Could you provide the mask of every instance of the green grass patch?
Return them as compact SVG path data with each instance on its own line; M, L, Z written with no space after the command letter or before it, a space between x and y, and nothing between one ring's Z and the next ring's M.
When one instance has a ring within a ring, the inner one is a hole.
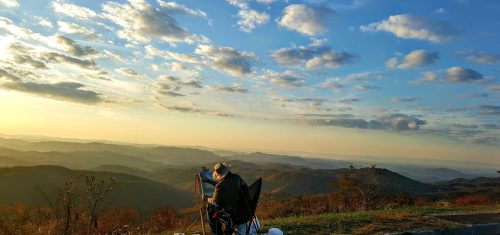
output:
M262 221L264 232L272 227L280 228L287 234L367 234L391 232L414 230L430 230L460 226L463 224L435 218L433 215L450 213L468 213L490 211L500 211L500 204L495 205L452 207L408 207L404 208L370 211L365 211L345 213L331 213L318 215L304 216L296 216Z

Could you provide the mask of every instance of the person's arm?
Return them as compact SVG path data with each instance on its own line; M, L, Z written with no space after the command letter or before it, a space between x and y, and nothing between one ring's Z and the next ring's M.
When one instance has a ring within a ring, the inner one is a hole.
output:
M221 183L217 183L219 184L216 184L214 193L212 199L212 203L217 205L219 206L223 206L221 205L224 198L224 193L220 193L223 191L223 184Z
M214 180L207 178L203 178L201 179L204 183L205 182L214 186L216 186L216 185L218 182Z

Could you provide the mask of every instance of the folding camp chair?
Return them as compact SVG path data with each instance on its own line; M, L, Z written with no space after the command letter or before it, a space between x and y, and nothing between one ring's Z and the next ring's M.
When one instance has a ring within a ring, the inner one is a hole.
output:
M246 224L246 230L245 235L248 235L252 226L254 226L255 230L258 231L259 227L256 223L256 218L255 213L258 202L260 195L262 183L262 178L258 178L252 185L248 186L243 181L240 185L239 195L238 196L233 211L229 212L224 211L220 213L218 220L222 223L224 228L223 230L225 235L234 234L243 235L237 230L237 226L241 224Z

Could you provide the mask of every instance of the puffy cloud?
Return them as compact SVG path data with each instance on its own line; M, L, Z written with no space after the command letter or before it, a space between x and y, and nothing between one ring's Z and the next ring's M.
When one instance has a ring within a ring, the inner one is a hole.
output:
M94 55L98 54L98 52L94 49L90 47L80 45L73 40L69 38L62 36L56 36L56 42L63 47L64 50L71 53L72 54L79 57L81 56Z
M403 14L401 15L394 15L385 20L360 27L360 30L365 32L372 31L384 31L389 32L400 38L410 39L427 40L433 42L441 42L449 40L456 36L457 31L445 22L431 20L426 18L407 14Z
M485 83L491 81L492 79L491 77L487 77L476 71L471 69L460 67L452 67L447 69L446 73L445 78L446 81L452 83Z
M241 9L246 9L248 8L248 4L246 0L225 0L231 5L237 7Z
M354 85L354 90L358 91L362 91L373 90L379 89L381 88L377 86L367 85L356 85L355 87Z
M95 104L103 101L98 92L87 90L82 90L84 84L72 82L48 83L22 82L18 82L16 83L8 83L0 85L5 89L18 91L37 95L50 98L86 104Z
M248 89L247 89L240 84L234 84L231 86L226 86L214 85L208 86L208 89L218 92L222 92L239 93L248 93Z
M267 80L276 85L289 88L298 87L302 86L305 82L304 77L292 71L288 71L288 70L282 73L275 72L273 71L267 70L261 75L260 75L256 77L263 80Z
M111 58L115 60L123 63L127 63L126 59L124 58L120 55L114 52L107 50L103 50L102 52L109 58Z
M336 52L332 51L312 58L306 62L306 68L314 68L321 67L336 68L348 63L351 63L356 57L355 55L345 52Z
M181 97L186 95L180 93L169 90L169 88L170 87L162 85L164 86L159 86L163 89L158 89L158 94L160 94L164 96L171 97Z
M406 69L418 67L427 65L432 64L439 58L439 54L436 52L428 52L425 50L415 50L405 56L403 60L399 63L397 59L398 58L392 58L388 61L387 61L386 65L391 68L395 68Z
M457 54L458 57L463 58L469 61L470 62L477 64L490 64L499 63L500 61L500 55L498 54L474 51L463 51L458 53Z
M0 0L0 6L6 7L9 8L18 8L19 6L19 4L17 0Z
M478 108L481 114L490 115L500 115L500 106L492 105L479 105Z
M229 4L239 8L238 15L239 19L237 23L241 31L249 33L256 27L260 25L266 24L270 19L270 15L264 12L259 12L255 10L250 8L246 0L226 0Z
M321 34L327 32L327 26L326 21L329 17L334 15L336 13L334 11L326 7L313 7L307 6L303 4L291 4L284 9L284 13L282 17L277 21L279 25L289 30L293 30L298 32L309 36L313 36Z
M19 64L28 64L34 68L41 69L47 69L46 63L42 61L37 60L28 55L15 55L14 58L14 62L18 63Z
M54 99L62 100L86 104L94 104L104 101L99 93L89 90L80 89L86 86L80 83L71 82L49 83L23 82L22 79L0 68L0 88L8 90L17 91Z
M269 53L270 55L278 64L291 66L305 64L305 68L322 68L320 67L336 68L346 64L351 63L358 57L353 54L345 52L337 52L333 50L328 46L326 46L321 43L314 43L307 46L303 46L288 48L283 48L273 51Z
M323 82L317 85L319 88L328 89L332 91L333 92L337 92L341 90L344 86L342 83L340 83L339 79L328 79Z
M303 108L302 107L309 111L322 112L328 112L332 109L325 107L324 108L324 104L330 100L327 99L310 97L302 98L284 98L278 97L280 98L272 98L272 101L282 107L287 107L288 104L299 103L301 104L301 109ZM303 103L305 103L305 106L302 106ZM304 115L302 116L306 116L308 115Z
M192 55L185 54L169 51L162 50L158 49L153 46L149 45L148 45L146 46L145 47L146 53L151 56L156 56L163 57L167 59L175 60L181 62L197 64L199 61L196 56Z
M33 33L30 29L16 26L13 21L8 18L0 16L0 31L5 31L14 36L21 38L27 38L32 37Z
M357 102L360 102L361 100L361 99L356 97L353 97L349 98L343 98L339 100L340 103L349 104Z
M493 136L487 136L485 137L476 137L472 138L472 142L477 144L492 145L496 146L498 144L498 140L497 137Z
M370 120L367 120L359 118L343 118L321 119L316 119L308 120L309 123L314 125L329 126L337 126L349 128L372 129L384 129L401 131L408 130L418 130L421 126L426 124L426 121L420 119L415 117L408 116L404 114L387 114L375 118Z
M12 74L5 70L0 68L0 83L11 82L16 82L21 81L21 78L17 77L17 76Z
M94 29L84 27L80 25L74 23L61 21L57 21L58 28L59 32L60 32L68 34L78 34L89 40L96 40L101 39L101 36L96 33Z
M388 60L387 61L385 65L387 65L385 66L391 68L395 68L397 67L399 62L398 59L399 58L393 57Z
M171 97L175 97L186 96L183 94L179 92L184 88L202 88L202 86L199 82L195 80L185 81L180 79L180 78L172 76L161 76L156 79L155 84L156 93L163 96Z
M98 14L94 11L88 8L73 4L65 3L59 0L57 0L52 2L52 5L55 12L66 15L71 17L76 18L83 20L89 20L98 17Z
M168 111L170 111L182 113L191 113L196 114L213 116L226 117L234 117L234 115L232 114L215 111L197 108L192 105L190 106L169 106L161 104L160 105L161 107Z
M257 2L265 4L269 4L279 1L277 0L257 0Z
M395 97L388 99L392 102L399 103L405 102L403 103L412 103L416 102L420 100L420 98L416 97Z
M423 72L420 77L414 80L410 81L410 83L416 84L420 84L428 82L431 82L437 80L438 76L439 75L435 72L431 71L426 71L428 72Z
M252 73L252 69L253 65L257 62L258 58L254 53L250 52L243 51L239 51L229 47L218 47L210 45L200 45L196 48L195 53L202 56L207 60L209 64L215 68L225 72L233 76L241 76Z
M183 5L176 2L166 2L159 0L158 1L159 5L165 9L167 13L174 14L189 14L195 16L207 17L207 14L203 11L196 9L189 8Z
M52 22L48 19L43 17L37 16L33 17L37 20L37 24L43 27L48 28L52 28L53 26Z
M42 61L38 60L34 58L33 57L30 52L31 52L32 48L26 46L18 42L14 43L11 43L7 48L9 52L13 55L14 62L18 64L27 64L33 67L33 68L42 69L47 69L46 63Z
M128 68L118 68L114 70L122 74L134 77L139 76L139 73L132 69Z
M86 69L96 69L97 67L96 63L92 60L85 60L73 57L58 53L54 52L47 52L42 55L44 59L45 59L51 62L62 63L67 63Z
M240 10L238 13L238 17L240 18L237 23L241 31L249 33L250 32L256 27L260 25L266 24L269 20L270 19L270 15L264 12L260 12L250 9L246 9L244 10Z
M377 79L383 79L385 76L386 75L382 72L364 72L360 73L353 73L341 79L342 80L348 82L367 82L368 80Z
M483 93L474 93L470 94L463 94L462 97L469 98L488 98L489 96L489 94Z
M129 3L121 4L113 2L108 2L102 6L103 16L121 27L116 34L121 38L131 41L148 42L152 39L159 39L163 41L171 43L180 42L193 42L199 38L184 28L178 25L178 21L164 11L154 8L145 1L143 0L129 0Z
M490 92L497 93L500 93L500 85L491 85L493 86L490 86L486 89Z

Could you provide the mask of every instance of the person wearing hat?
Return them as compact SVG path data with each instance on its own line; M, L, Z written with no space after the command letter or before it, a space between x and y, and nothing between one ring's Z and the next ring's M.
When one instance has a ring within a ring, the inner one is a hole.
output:
M231 213L232 209L236 206L236 202L238 198L238 194L242 184L246 184L239 175L232 173L230 169L230 165L227 163L220 162L215 164L214 168L213 177L217 182L215 185L215 190L212 198L204 198L211 204L208 208L209 216L209 222L213 233L218 235L223 233L221 223L217 219L217 212L223 211Z

